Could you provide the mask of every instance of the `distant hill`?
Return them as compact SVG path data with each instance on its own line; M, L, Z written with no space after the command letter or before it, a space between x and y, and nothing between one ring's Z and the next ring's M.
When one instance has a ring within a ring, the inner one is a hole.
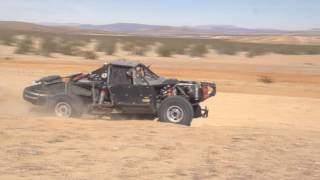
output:
M224 32L227 33L277 33L288 32L286 31L274 29L253 29L245 28L229 25L205 25L203 26L195 26L191 28L193 28L203 32L218 33Z
M192 26L174 26L152 25L147 24L127 23L118 23L101 25L83 24L77 24L71 23L63 24L45 23L41 23L44 25L57 26L61 26L76 27L84 29L99 30L115 32L119 32L139 34L145 33L148 34L206 34L211 33L230 34L253 33L282 33L287 31L278 30L274 29L254 29L244 28L228 25L214 25Z
M89 29L94 29L110 31L117 32L134 32L145 31L155 29L160 27L162 26L152 25L143 24L125 23L115 23L115 24L97 25L91 25L85 24L77 26L82 28Z
M22 22L12 21L0 21L0 30L5 31L16 31L35 32L41 32L56 33L60 33L79 34L112 34L111 32L100 30L90 29L83 29L78 27L68 26L51 26L41 25L33 23Z
M310 29L313 31L320 32L320 28L313 28L315 29Z
M22 31L41 31L46 32L51 31L56 28L49 27L41 25L30 23L23 22L9 21L0 21L0 30L5 30Z
M245 28L229 25L213 25L191 26L174 26L152 25L145 24L127 23L119 23L100 25L87 24L67 23L39 23L39 24L23 22L11 21L0 21L0 30L15 31L21 31L44 32L58 33L81 34L93 34L116 35L143 35L184 36L200 36L223 35L234 35L267 34L306 34L304 33L318 34L320 33L320 29L315 29L303 31L288 31L273 29L253 29Z

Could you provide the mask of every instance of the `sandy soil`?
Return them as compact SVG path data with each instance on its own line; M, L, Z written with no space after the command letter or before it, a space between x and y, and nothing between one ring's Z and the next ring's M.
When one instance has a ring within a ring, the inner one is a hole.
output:
M320 43L320 37L319 33L314 33L316 34L308 34L310 35L302 34L288 34L276 35L272 34L268 35L255 35L225 36L214 36L210 38L217 39L228 39L234 41L244 42L259 43L280 44L290 44L311 45L319 45Z
M41 76L53 74L68 74L80 71L88 72L102 64L103 60L95 61L57 55L53 58L46 58L38 56L19 56L5 53L9 51L0 51L0 90L0 179L320 179L320 112L320 65L319 56L288 56L270 55L249 59L244 56L220 56L212 54L202 60L179 56L172 58L144 57L133 57L125 54L121 57L138 59L152 66L155 71L163 75L185 79L216 81L218 86L218 95L204 103L210 110L209 119L195 119L191 127L185 127L157 122L152 120L131 118L126 117L119 120L101 119L86 116L81 119L60 119L40 112L21 99L22 89ZM256 81L262 75L270 76L275 83L267 84ZM13 56L12 60L4 60L8 56Z

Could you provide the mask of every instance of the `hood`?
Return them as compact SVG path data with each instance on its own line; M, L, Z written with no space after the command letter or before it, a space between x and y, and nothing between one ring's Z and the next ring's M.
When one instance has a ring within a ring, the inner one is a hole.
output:
M35 82L42 84L52 84L60 82L62 82L62 77L58 75L50 75L52 76L48 76L44 77L37 81Z

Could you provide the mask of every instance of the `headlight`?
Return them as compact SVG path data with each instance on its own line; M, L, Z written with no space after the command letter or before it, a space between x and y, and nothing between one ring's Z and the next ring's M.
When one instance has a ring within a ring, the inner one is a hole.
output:
M34 81L33 80L32 85L40 85L42 83L39 81Z

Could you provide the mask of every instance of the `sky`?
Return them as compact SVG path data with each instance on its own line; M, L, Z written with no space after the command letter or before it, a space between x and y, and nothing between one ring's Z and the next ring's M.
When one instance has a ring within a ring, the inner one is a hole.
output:
M0 20L14 21L63 23L102 24L119 23L117 22L138 23L160 25L171 25L176 26L191 25L231 25L249 28L267 28L289 30L299 30L315 28L320 28L320 0L0 0Z

